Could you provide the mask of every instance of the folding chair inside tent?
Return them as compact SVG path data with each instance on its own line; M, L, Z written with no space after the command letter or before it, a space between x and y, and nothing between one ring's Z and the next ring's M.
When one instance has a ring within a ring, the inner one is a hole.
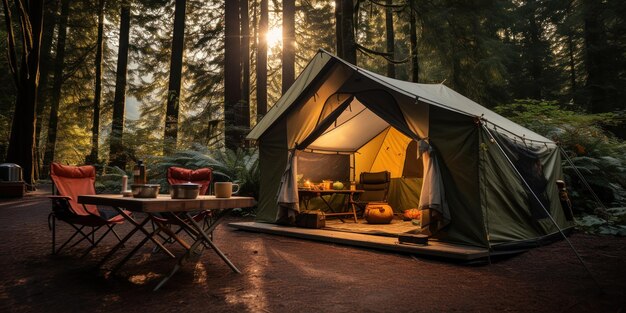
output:
M50 169L50 176L57 190L58 195L49 197L52 199L52 211L49 215L48 221L52 234L52 253L55 254L59 252L75 238L79 237L72 245L72 247L86 240L90 245L86 252L82 255L85 255L99 243L111 232L120 240L120 238L113 228L116 225L122 223L124 219L121 215L113 214L114 210L108 211L97 207L93 205L82 205L77 203L77 199L78 195L92 195L96 194L94 185L96 173L94 166L68 166L57 163L52 163ZM56 250L56 221L57 219L67 223L76 231ZM107 230L96 238L96 233L103 225ZM91 229L85 230L86 227Z
M362 215L368 203L385 203L387 202L391 173L388 171L383 171L381 172L362 172L360 175L360 179L359 188L365 190L352 204L358 207Z

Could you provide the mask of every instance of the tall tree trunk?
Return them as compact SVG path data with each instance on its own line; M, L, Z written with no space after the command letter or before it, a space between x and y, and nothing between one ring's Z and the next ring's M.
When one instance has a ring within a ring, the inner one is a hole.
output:
M295 78L295 0L283 0L283 21L282 30L283 34L282 61L282 93L284 94L294 82Z
M94 64L95 68L95 79L93 108L92 131L92 140L91 151L86 160L86 164L91 164L98 163L100 115L101 98L102 90L102 72L104 47L105 43L103 39L104 27L104 14L105 0L99 0L98 7L98 26L97 35L96 52Z
M170 68L170 72L165 122L164 145L163 154L166 155L170 154L177 148L178 126L179 106L181 83L182 67L184 48L185 14L186 8L186 0L175 0L175 11L173 35Z
M242 126L242 131L246 133L250 127L250 44L249 9L248 0L240 0L241 33L241 54L242 60L241 60L243 76L242 77L242 93L238 115L238 125Z
M341 13L341 38L343 54L343 59L348 62L357 65L356 52L356 43L354 33L354 0L342 0Z
M587 87L590 97L590 112L597 113L609 112L613 109L608 97L606 90L606 73L608 69L605 59L606 41L604 28L602 24L601 17L602 5L600 1L588 0L583 1L584 17L585 64L587 75L586 89Z
M256 70L256 74L257 84L256 88L257 108L257 122L267 113L267 37L269 16L268 15L268 0L260 0L260 18L259 25Z
M542 45L540 37L541 35L541 31L538 24L537 26L535 9L533 9L529 17L530 29L530 42L531 64L530 73L532 78L531 89L531 96L535 99L541 99L542 95L543 69L541 55L542 51L541 46Z
M51 1L50 6L44 9L44 26L42 36L40 63L40 77L38 93L38 102L36 110L37 116L35 134L35 180L38 180L40 177L47 176L47 171L42 168L43 153L45 149L40 141L41 131L42 126L43 114L45 108L49 74L50 63L52 62L51 54L52 46L52 42L54 35L54 30L57 24L56 18L58 7L58 1Z
M419 82L419 66L418 57L417 34L416 11L415 0L410 0L410 40L411 72L411 82Z
M623 43L611 43L610 32L617 28L613 26L611 30L607 28L612 22L606 21L614 19L605 14L608 9L606 1L583 0L584 29L583 34L585 45L585 65L587 76L585 87L589 96L589 104L591 113L600 113L611 112L624 109L623 100L623 88L620 88L624 70L615 65L621 56L617 53L623 52ZM623 119L616 125L611 125L604 127L622 139L626 139L626 123Z
M225 146L230 149L235 149L241 146L242 142L239 129L236 123L236 109L241 98L241 80L240 35L239 5L238 1L225 1L225 41L224 46L225 50L224 57L224 120Z
M112 128L110 138L110 153L109 157L111 166L117 166L124 169L127 161L127 157L123 145L123 134L125 118L125 97L127 77L128 54L129 46L130 20L130 4L128 0L123 0L121 5L119 46L117 63L115 93L113 107Z
M577 75L576 71L574 51L573 34L569 33L567 36L568 53L568 57L570 77L570 94L573 100L576 96L577 91L576 76Z
M342 28L343 23L342 18L342 8L343 0L335 0L335 28L336 48L336 52L337 56L343 59L344 57L343 45L342 34L343 33Z
M395 43L395 39L393 19L393 8L390 6L393 4L392 0L386 0L386 6L387 4L385 17L386 23L386 38L387 52L390 58L391 59L395 60L394 47ZM387 68L387 77L395 78L396 73L395 68L395 64L388 61Z
M62 0L57 40L56 53L54 64L54 74L50 105L50 111L48 125L48 133L46 147L43 162L44 167L48 167L54 159L57 137L57 133L58 113L61 96L63 80L63 74L65 54L65 49L67 34L67 29L69 14L69 0Z
M14 36L12 37L11 16L7 0L3 0L7 25L7 33L9 33L9 65L12 70L17 89L17 94L6 161L19 164L22 168L24 181L33 188L34 178L34 155L36 112L39 77L40 48L42 38L43 16L44 0L32 0L28 2L28 6L24 6L22 2L18 0L20 26L22 31L22 38L24 38L21 64L18 75Z

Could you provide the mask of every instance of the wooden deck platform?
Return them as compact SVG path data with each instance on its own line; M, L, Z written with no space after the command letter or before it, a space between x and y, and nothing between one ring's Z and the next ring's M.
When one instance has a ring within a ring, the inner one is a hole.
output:
M469 246L457 245L432 241L427 245L400 244L397 238L354 233L321 229L309 229L303 228L282 226L268 223L248 222L228 223L229 226L242 230L272 234L333 243L397 252L434 257L439 257L464 261L469 261L488 257L490 252L486 249Z

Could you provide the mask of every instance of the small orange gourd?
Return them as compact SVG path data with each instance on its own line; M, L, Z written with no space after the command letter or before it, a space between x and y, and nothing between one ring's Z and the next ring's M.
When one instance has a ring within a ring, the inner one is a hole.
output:
M421 219L421 215L422 211L418 209L414 208L413 209L409 209L404 211L404 214L403 214L405 218L410 220L417 219Z

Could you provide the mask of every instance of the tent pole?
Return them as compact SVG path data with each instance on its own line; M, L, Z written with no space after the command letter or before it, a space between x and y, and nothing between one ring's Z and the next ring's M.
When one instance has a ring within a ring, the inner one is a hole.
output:
M568 244L580 262L588 273L599 289L601 293L605 293L604 292L600 284L586 264L578 252L559 226L548 210L541 201L521 174L517 169L512 161L489 130L483 123L483 128L486 130L490 137L504 155L508 162L512 167L515 172L521 179L525 186L531 193L535 199L546 213L559 232Z
M585 186L593 196L595 201L606 211L607 209L606 207L599 198L595 192L594 192L589 184L582 174L577 168L567 154L564 149L560 146L558 146L562 154L565 158L566 160L574 170L574 171L577 175L582 181Z

